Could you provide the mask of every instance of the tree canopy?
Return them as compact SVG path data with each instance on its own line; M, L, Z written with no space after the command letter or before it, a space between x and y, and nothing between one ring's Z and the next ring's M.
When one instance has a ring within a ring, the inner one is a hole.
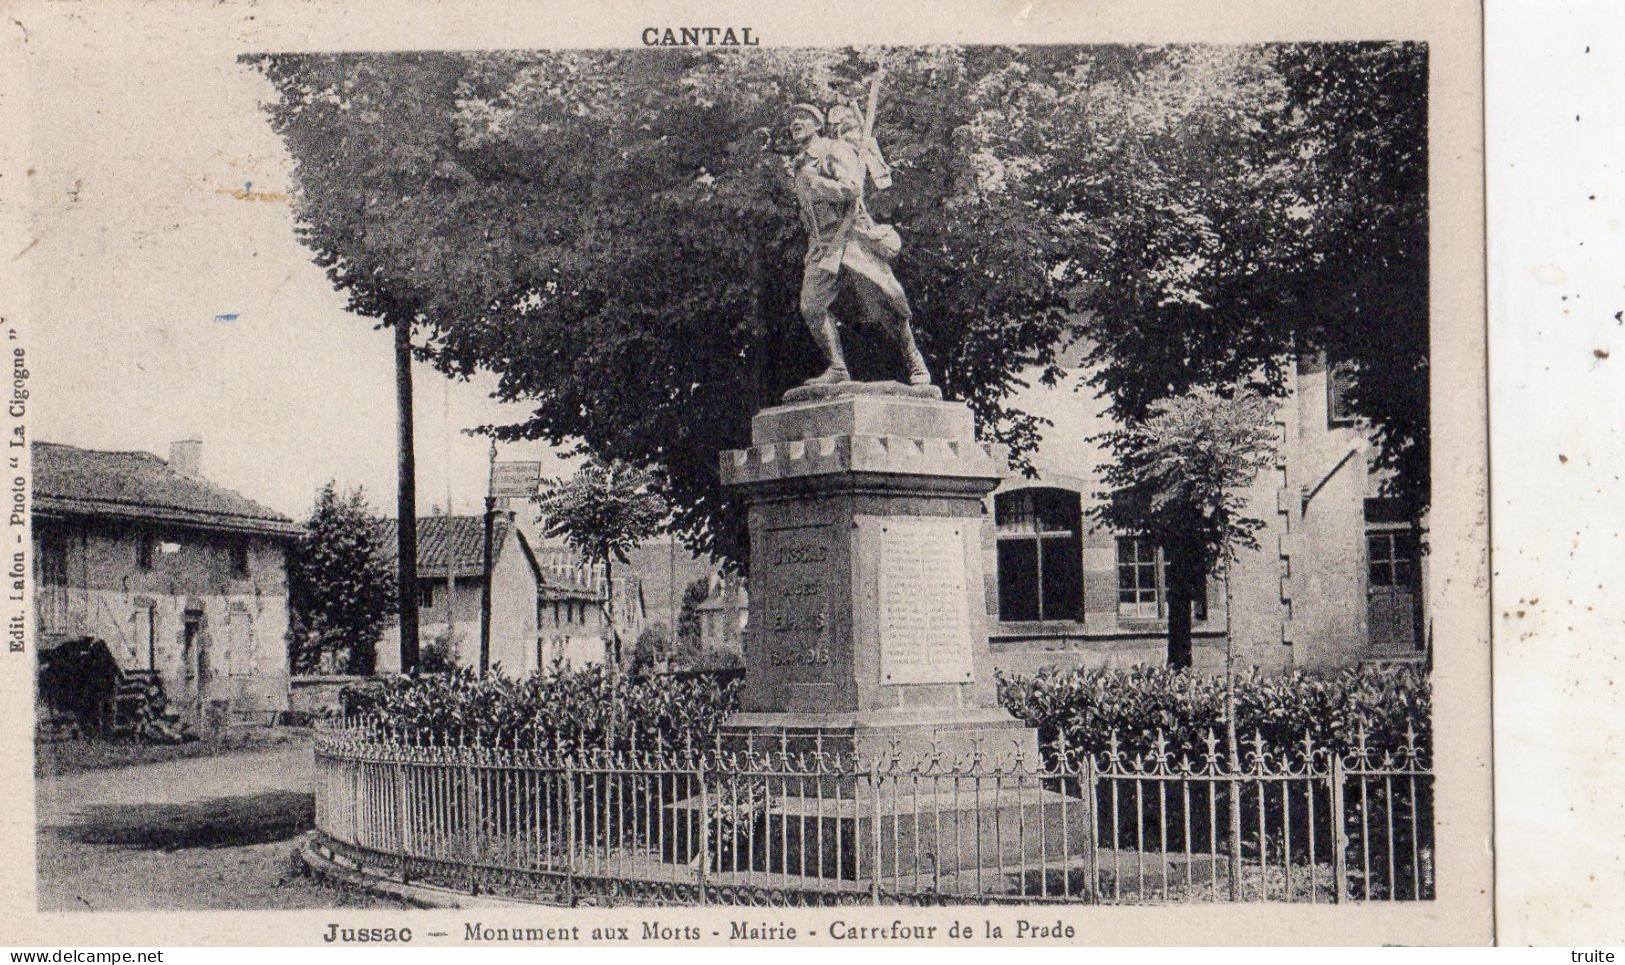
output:
M316 672L323 654L332 654L344 672L366 675L374 671L377 643L387 620L396 610L396 594L390 557L380 541L377 523L360 488L341 494L333 481L320 488L310 515L289 557L290 663L293 673Z
M496 372L499 397L533 406L528 420L491 429L500 438L540 438L651 469L690 548L743 561L743 502L719 486L718 451L748 445L750 415L819 367L795 309L804 243L786 173L785 109L795 102L857 101L866 78L885 63L876 134L894 168L894 187L869 199L879 221L896 224L905 242L896 270L915 307L917 338L947 396L970 404L982 438L1008 444L1020 463L1036 444L1041 421L1009 404L1027 372L1053 382L1058 351L1073 337L1089 339L1092 381L1122 420L1192 386L1252 379L1263 392L1281 392L1283 358L1331 350L1358 372L1353 401L1380 422L1385 458L1403 484L1426 491L1425 57L1417 45L1368 45L572 51L450 54L271 55L253 58L278 92L268 111L293 158L299 235L358 314L415 327L417 351L447 373ZM858 332L848 354L860 377L877 377L892 354L881 338ZM1393 345L1421 357L1390 358Z

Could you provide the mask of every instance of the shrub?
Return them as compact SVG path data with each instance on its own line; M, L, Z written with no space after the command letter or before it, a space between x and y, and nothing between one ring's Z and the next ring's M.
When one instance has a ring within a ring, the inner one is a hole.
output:
M653 748L657 741L674 748L710 744L719 732L722 719L737 708L738 684L710 676L684 677L614 675L595 664L579 671L558 667L517 680L495 671L482 677L467 669L432 677L398 678L384 683L370 698L354 700L347 708L359 716L402 731L410 740L437 742L464 742L525 748L563 744L600 748Z
M1189 754L1195 763L1208 748L1204 739L1209 731L1223 740L1224 679L1152 666L1123 670L1045 669L1033 677L1000 675L998 690L1001 702L1015 716L1038 728L1040 740L1047 749L1063 734L1069 748L1102 752L1114 729L1125 754L1150 752L1160 731L1171 754ZM1256 732L1271 753L1300 749L1306 736L1318 747L1347 753L1362 729L1374 754L1405 747L1407 727L1413 728L1419 749L1430 749L1431 691L1424 672L1405 666L1371 666L1316 676L1302 671L1267 674L1255 670L1236 679L1237 731L1246 746Z

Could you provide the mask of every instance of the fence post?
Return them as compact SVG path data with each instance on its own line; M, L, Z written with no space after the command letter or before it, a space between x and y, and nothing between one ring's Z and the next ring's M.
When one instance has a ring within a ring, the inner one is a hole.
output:
M881 836L881 797L879 787L878 761L871 760L869 768L869 783L873 808L872 815L872 848L870 895L873 904L880 904L881 855L882 851ZM854 808L855 814L860 812L859 808Z
M710 857L709 830L709 798L706 784L702 750L694 770L699 786L699 808L697 813L698 849L696 869L696 879L698 891L698 904L703 905L707 903L706 885L707 877L707 869Z
M1242 849L1242 818L1241 795L1243 780L1238 757L1231 756L1231 779L1229 783L1228 817L1230 826L1229 847L1229 899L1234 902L1241 900ZM1260 828L1260 850L1264 846ZM1260 793L1262 793L1262 782L1260 782Z
M400 873L402 884L409 884L408 859L408 822L407 785L403 762L397 754L394 765L397 800L397 817L399 825Z
M1346 855L1347 848L1346 819L1344 812L1344 765L1340 754L1334 750L1330 754L1330 807L1332 818L1333 902L1343 902L1347 895L1347 878Z
M477 864L480 856L479 840L478 807L472 749L465 745L461 749L464 756L465 814L465 825L468 835L467 858L468 888L471 895L479 895Z
M577 837L577 824L573 759L566 749L560 748L562 774L565 793L565 825L566 839L565 872L565 895L570 907L574 907L576 900L576 887L575 876Z
M1084 792L1088 817L1088 837L1087 841L1089 878L1085 885L1087 900L1093 903L1100 903L1100 878L1098 849L1100 840L1098 806L1098 777L1096 771L1096 763L1093 751L1085 751Z

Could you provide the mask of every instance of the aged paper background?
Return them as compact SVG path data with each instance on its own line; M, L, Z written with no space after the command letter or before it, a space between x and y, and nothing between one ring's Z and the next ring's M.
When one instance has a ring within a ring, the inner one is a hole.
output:
M1492 447L1495 581L1495 719L1498 941L1505 944L1625 944L1625 770L1621 769L1622 629L1625 611L1617 582L1625 556L1621 479L1625 470L1625 382L1618 367L1625 355L1621 264L1625 264L1620 159L1625 152L1625 101L1620 97L1625 13L1619 5L1591 0L1548 9L1499 0L1488 6L1486 41Z
M1137 907L954 911L902 908L845 912L846 918L913 920L1062 918L1076 925L1082 943L1483 943L1491 927L1489 650L1481 156L1480 17L1476 3L1450 2L1294 3L850 3L764 10L738 3L671 4L661 8L601 3L197 3L7 4L0 81L6 147L0 184L6 195L0 249L7 253L0 310L23 331L68 324L119 352L117 305L150 289L201 282L191 277L127 277L117 270L124 247L154 243L142 229L164 223L171 206L212 205L224 220L234 216L222 193L252 170L274 189L281 158L242 155L202 117L152 113L139 85L150 82L237 92L238 53L270 50L633 46L644 26L698 23L750 25L765 44L798 46L957 43L1220 42L1279 40L1421 39L1430 44L1434 468L1432 601L1438 650L1435 673L1439 897L1433 902L1390 908L1279 906ZM29 807L32 653L10 655L1 680L5 711L0 767L16 793L0 827L8 869L0 886L0 942L100 944L316 943L331 920L360 925L398 923L402 913L343 911L162 914L40 914L33 910L33 810ZM46 202L30 184L71 185L84 159L52 154L47 135L52 124L94 124L97 112L133 113L160 138L131 144L110 139L105 150L202 151L218 160L218 180L172 184L169 151L155 151L147 182L107 186L127 208L128 233L99 240L76 270L98 263L106 269L81 278L84 286L103 286L107 311L98 317L60 316L45 293L55 265L43 240L70 223L57 201ZM575 911L539 907L525 910L526 921L638 922L651 915L639 909ZM76 93L76 78L106 77L130 77L125 95L89 105ZM831 911L759 910L749 918L806 924L830 921ZM747 917L730 910L666 909L659 918L676 923ZM413 922L437 923L457 937L466 913L414 912ZM244 252L220 250L210 257L216 279L229 279ZM259 120L256 103L218 104L227 116Z

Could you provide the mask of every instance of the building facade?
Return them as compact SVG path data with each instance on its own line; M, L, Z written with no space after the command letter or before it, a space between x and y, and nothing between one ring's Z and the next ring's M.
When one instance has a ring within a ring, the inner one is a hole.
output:
M1334 667L1374 660L1420 660L1425 656L1425 558L1418 552L1421 521L1402 518L1382 496L1370 434L1343 404L1340 380L1321 363L1295 365L1289 376L1290 391L1277 408L1278 450L1271 470L1255 480L1247 495L1250 516L1263 520L1256 550L1244 550L1230 571L1228 608L1223 580L1212 574L1193 614L1193 663L1199 671L1223 668L1225 628L1232 630L1239 665L1269 669ZM989 498L983 542L991 647L1000 668L1026 674L1046 665L1106 667L1164 663L1166 656L1167 608L1166 561L1160 549L1134 534L1111 532L1090 519L1108 454L1089 439L1112 428L1100 402L1084 391L1033 389L1014 401L1018 407L1053 420L1034 458L1037 476L1008 478Z
M441 516L419 517L417 527L420 647L443 640L459 666L477 669L480 665L482 599L485 585L484 522L481 516ZM538 634L536 600L542 580L541 568L528 541L506 513L497 513L492 525L490 664L511 675L525 675L535 669ZM395 622L387 632L378 656L377 668L380 673L400 672L399 625ZM393 519L381 523L381 540L393 567L398 537Z
M699 624L699 643L702 651L723 651L733 653L742 657L744 653L744 636L748 627L749 599L744 580L718 577L713 579L707 599L694 608Z
M62 640L86 636L101 639L123 672L153 674L161 685L169 708L190 723L271 722L288 707L288 601L287 552L300 531L289 519L201 477L202 442L194 439L175 443L168 461L146 452L101 451L47 443L34 443L32 528L36 638L44 649Z
M616 662L626 666L632 660L634 644L648 621L642 581L637 574L619 566L607 579L602 567L585 563L561 542L546 543L539 552L544 576L537 602L539 634L539 666L579 669L590 664ZM613 629L608 621L613 615Z

